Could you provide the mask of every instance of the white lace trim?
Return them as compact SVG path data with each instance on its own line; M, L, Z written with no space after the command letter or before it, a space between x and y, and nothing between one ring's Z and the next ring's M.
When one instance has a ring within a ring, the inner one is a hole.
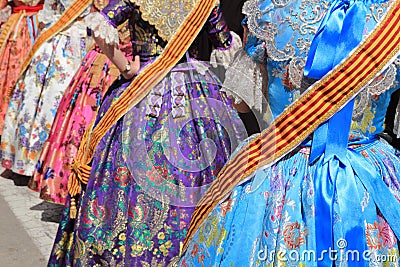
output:
M6 22L10 16L11 15L11 11L12 11L10 6L6 6L6 7L0 10L0 24Z
M289 80L292 85L295 89L300 89L301 87L301 83L303 76L306 59L302 57L294 57L294 58L290 60L289 67Z
M259 24L259 20L262 16L263 15L259 7L258 6L258 1L256 0L249 0L244 3L242 10L242 13L248 17L248 20L247 25L251 33L252 33L257 37L262 40L266 40L270 39L271 35L271 31L264 30ZM266 25L268 25L268 22L265 22ZM271 6L273 6L272 3Z
M396 80L397 70L396 66L392 63L384 73L375 77L373 81L358 95L356 100L356 104L353 111L353 120L359 117L362 115L369 104L372 96L376 95L380 95L393 86Z
M118 30L112 26L106 18L98 12L94 12L96 13L91 13L85 17L85 23L88 28L91 29L95 37L98 37L104 40L108 44L112 45L113 44L119 45L119 41Z
M38 12L38 20L44 24L50 24L58 20L61 15L54 12L54 10L51 10L47 8L44 8Z
M227 68L233 59L237 51L242 48L242 42L240 37L235 33L231 31L232 39L232 43L229 49L224 50L214 49L211 54L210 59L210 63L215 69L218 65L222 65L226 68Z
M243 101L251 108L255 108L262 113L263 106L263 102L266 102L264 91L266 87L267 75L265 68L260 64L254 62L246 52L241 48L236 54L232 62L226 72L225 79L221 91L224 91L229 97L234 98L236 104L237 104Z

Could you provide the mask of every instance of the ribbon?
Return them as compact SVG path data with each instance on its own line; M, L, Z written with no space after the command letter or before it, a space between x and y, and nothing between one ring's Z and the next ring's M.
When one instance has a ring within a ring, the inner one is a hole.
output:
M333 266L332 260L343 260L348 261L348 266L362 266L365 262L363 257L356 260L349 261L343 256L346 256L345 250L357 251L361 252L367 249L366 245L364 224L361 207L362 197L358 194L362 190L357 183L352 167L351 162L347 157L348 137L354 100L353 100L332 117L329 121L318 128L314 135L310 158L311 162L315 161L315 157L319 158L314 176L315 198L315 226L317 239L316 249L317 255L323 255L323 252L332 247L338 248L338 258L327 257L323 257L317 266ZM346 241L344 247L336 243L339 239L335 240L333 231L335 218L337 217L334 212L335 201L337 204L340 218L335 229L339 236Z
M365 228L362 216L360 191L353 170L351 162L347 157L348 138L352 116L354 98L326 122L319 126L314 133L310 157L310 165L319 158L314 176L315 196L315 215L316 235L319 239L316 245L317 255L322 255L323 251L333 246L339 246L335 242L335 237L333 232L335 216L334 211L335 201L338 205L340 219L338 223L341 227L336 226L335 231L340 233L342 239L346 241L346 247L338 247L343 251L347 250L366 251ZM320 79L330 71L351 53L354 48L362 41L364 28L366 20L367 8L364 2L359 0L336 0L331 5L312 42L303 74L309 78ZM361 266L367 264L362 256L357 261L346 258L339 258L347 262L349 266ZM318 266L334 266L332 258L324 257ZM363 179L367 179L372 176L364 176Z
M366 20L367 8L362 0L335 0L331 5L326 14L311 44L304 70L304 75L310 78L321 79L327 73L340 63L343 59L347 57L354 48L361 42L363 35L364 27Z
M337 262L346 261L348 266L369 266L369 262L365 262L364 254L368 249L365 236L366 232L364 218L373 218L376 214L376 209L371 209L363 210L361 206L364 189L369 193L371 201L380 210L382 215L393 231L398 240L400 237L400 224L398 218L400 211L400 206L398 202L382 179L380 174L360 153L350 149L345 149L346 155L339 160L335 155L330 160L318 160L314 177L315 190L316 194L315 213L316 235L318 238L316 246L316 255L321 255L333 246L337 252L336 258L326 256L320 259L317 266L334 266L333 259ZM335 231L338 239L334 241L333 228L333 223L336 219ZM351 253L346 252L356 251L354 258ZM334 212L334 204L336 207L336 215ZM325 157L333 156L327 153Z
M343 251L348 250L362 252L367 250L365 236L365 231L364 222L361 215L362 211L360 205L363 197L358 194L362 190L357 184L357 180L354 176L351 161L347 158L348 136L351 122L354 99L324 124L323 124L314 132L310 157L310 164L313 164L319 158L314 176L315 196L315 223L316 234L319 238L316 247L317 255L322 255L323 251L333 246L338 246L335 239L333 232L335 216L334 211L335 200L339 209L340 218L339 223L341 227L339 230L336 225L336 230L346 242L346 247L338 247ZM348 266L361 266L366 264L364 258L362 257L354 261L348 262ZM332 258L324 257L318 266L333 266ZM338 260L350 260L345 257Z
M324 251L336 245L333 231L335 215L334 211L335 199L337 199L341 217L346 216L340 219L347 224L342 224L343 228L341 233L346 242L350 242L346 248L351 249L359 249L365 246L365 235L364 224L359 216L348 216L352 212L347 210L349 206L359 211L361 202L358 196L354 178L346 185L346 177L352 174L350 162L346 158L348 140L354 100L352 100L328 121L324 123L314 132L310 158L310 163L314 163L316 159L320 158L314 177L315 197L315 226L317 239L316 248L317 255L323 255ZM320 79L330 71L347 56L361 42L366 18L366 5L360 0L350 1L336 0L330 6L312 42L304 70L304 75L309 78ZM332 257L323 257L317 265L330 267L334 265ZM360 258L360 262L349 261L347 266L363 265L364 261ZM352 198L347 198L351 192Z

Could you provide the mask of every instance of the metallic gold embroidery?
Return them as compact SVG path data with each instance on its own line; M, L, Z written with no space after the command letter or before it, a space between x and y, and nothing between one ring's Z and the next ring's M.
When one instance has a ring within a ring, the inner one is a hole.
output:
M147 21L156 27L158 31L159 36L166 41L170 40L176 31L180 26L184 20L187 15L191 12L195 5L197 1L195 0L135 0L136 4L140 7L142 14L143 19Z
M109 1L105 0L94 0L93 3L93 4L96 8L96 9L101 11L102 10L106 7Z

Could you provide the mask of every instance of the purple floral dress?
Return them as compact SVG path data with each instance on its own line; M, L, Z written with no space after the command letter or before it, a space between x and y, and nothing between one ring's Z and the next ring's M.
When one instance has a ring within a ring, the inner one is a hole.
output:
M207 64L194 59L201 54L202 41L198 38L181 61L139 104L134 107L109 130L99 143L93 160L90 178L85 191L79 200L77 220L69 219L70 202L68 199L49 261L49 266L174 266L179 260L179 254L195 204L209 184L214 180L233 150L245 136L245 129L224 94L220 92L220 81ZM166 44L157 34L156 29L140 18L141 14L137 6L128 1L122 2L112 1L101 13L110 25L117 26L129 18L131 27L133 48L134 52L140 55L143 67L154 60L162 51ZM207 34L214 48L230 49L232 39L221 17L219 9L215 7L200 35ZM101 105L96 124L113 103L124 91L131 82L120 77L108 90Z

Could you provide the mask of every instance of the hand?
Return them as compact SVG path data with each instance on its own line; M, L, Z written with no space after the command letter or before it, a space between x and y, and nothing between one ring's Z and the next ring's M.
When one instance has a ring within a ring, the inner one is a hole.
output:
M46 27L46 24L42 22L40 22L38 28L37 33L38 37Z
M128 71L121 71L122 76L126 79L129 80L133 78L138 72L140 68L140 57L137 55L136 55L133 61L129 60L128 61L130 66L130 70Z
M243 47L247 44L248 36L248 27L246 26L242 27L244 28L243 39Z
M234 103L235 100L233 99L232 98L233 106L238 112L243 113L247 113L251 111L251 110L247 104L243 101L237 104Z

